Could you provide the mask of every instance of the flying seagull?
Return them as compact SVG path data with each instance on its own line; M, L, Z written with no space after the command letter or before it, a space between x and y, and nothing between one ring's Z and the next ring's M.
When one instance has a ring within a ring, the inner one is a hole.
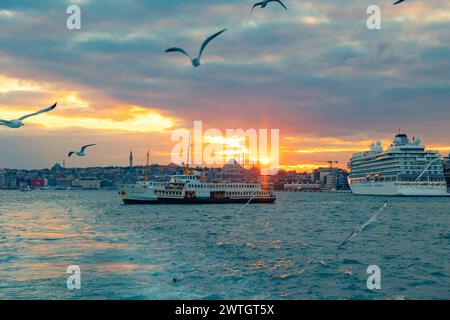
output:
M375 222L377 222L377 218L380 213L384 211L388 205L388 204L387 200L375 213L371 215L371 216L365 223L354 230L351 235L346 238L341 244L339 244L338 248L342 248L346 246L359 234L366 229L366 227Z
M24 126L23 120L24 120L30 117L35 116L39 114L48 112L56 108L57 104L56 102L55 104L45 109L43 109L39 111L22 117L18 119L12 120L0 120L0 125L2 125L7 126L7 127L16 129L21 127Z
M250 15L250 19L251 17L253 12L256 7L260 6L261 8L262 9L266 7L270 2L276 2L280 4L281 6L287 10L289 9L281 2L283 1L277 0L265 0L263 1L262 1L253 5Z
M400 0L396 2L392 5L396 5L405 1L406 0Z
M75 154L80 157L82 157L86 155L85 152L86 148L97 145L95 144L88 144L90 145L86 145L82 147L81 148L79 152L71 151L68 153L68 157L70 157L74 154Z
M224 29L220 31L207 38L202 44L199 52L198 57L194 58L191 57L184 49L176 47L170 48L165 51L165 53L172 52L178 52L183 54L187 56L191 60L192 64L194 67L198 67L201 65L200 61L204 50L210 41L212 40L227 30L228 29Z

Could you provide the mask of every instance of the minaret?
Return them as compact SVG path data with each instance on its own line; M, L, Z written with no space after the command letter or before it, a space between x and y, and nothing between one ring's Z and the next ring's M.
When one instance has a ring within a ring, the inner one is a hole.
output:
M129 166L132 167L133 165L133 156L132 151L130 151L129 160Z

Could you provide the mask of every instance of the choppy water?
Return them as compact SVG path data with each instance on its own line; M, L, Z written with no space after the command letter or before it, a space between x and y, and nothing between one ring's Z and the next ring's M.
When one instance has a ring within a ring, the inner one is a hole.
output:
M114 192L98 191L36 191L24 193L13 191L0 191L0 299L282 299L448 299L450 295L450 198L393 198L354 196L350 194L280 193L276 205L251 205L238 215L240 205L162 206L123 206ZM390 205L378 216L379 223L369 226L345 248L337 250L337 246L358 226L365 222L387 199ZM82 290L68 290L66 284L68 265L81 266ZM369 291L366 285L368 265L378 265L381 269L381 290Z

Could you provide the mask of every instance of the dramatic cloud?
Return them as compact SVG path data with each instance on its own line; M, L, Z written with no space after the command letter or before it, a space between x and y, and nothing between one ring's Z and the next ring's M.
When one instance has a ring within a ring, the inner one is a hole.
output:
M110 1L104 0L52 1L1 0L0 6L0 118L8 118L59 101L61 106L50 114L30 119L30 126L14 132L0 127L0 148L13 143L16 149L0 157L0 167L44 167L59 161L65 151L64 141L82 145L89 136L105 149L91 157L98 164L124 164L130 148L143 153L148 146L152 148L155 161L170 163L171 130L181 127L191 128L194 120L202 120L206 128L280 128L282 137L281 162L291 168L309 168L314 162L336 158L343 167L351 153L366 148L371 140L380 139L387 144L399 127L419 137L428 145L439 147L444 153L450 144L450 34L450 2L438 0L415 0L401 6L392 6L391 1L331 1L286 1L289 11L270 4L265 10L256 10L250 22L248 18L252 1L170 0L150 0ZM163 54L170 46L180 46L194 53L205 37L225 27L229 29L208 47L201 67L194 69L183 56ZM82 30L66 29L66 7L71 4L79 4L82 11ZM366 26L366 7L379 4L382 11L382 30L369 31ZM57 145L63 150L50 151Z

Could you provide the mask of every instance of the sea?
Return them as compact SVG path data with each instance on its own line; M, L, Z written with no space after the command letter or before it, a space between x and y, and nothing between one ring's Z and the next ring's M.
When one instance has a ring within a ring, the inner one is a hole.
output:
M116 191L61 191L37 190L29 192L0 191L0 299L152 299L283 299L366 299L370 300L411 299L450 299L450 198L422 198L359 196L351 194L317 193L278 193L275 204L250 204L242 210L239 204L217 205L123 205ZM377 212L377 220L360 229ZM78 277L78 288L68 285L73 283L73 275Z

